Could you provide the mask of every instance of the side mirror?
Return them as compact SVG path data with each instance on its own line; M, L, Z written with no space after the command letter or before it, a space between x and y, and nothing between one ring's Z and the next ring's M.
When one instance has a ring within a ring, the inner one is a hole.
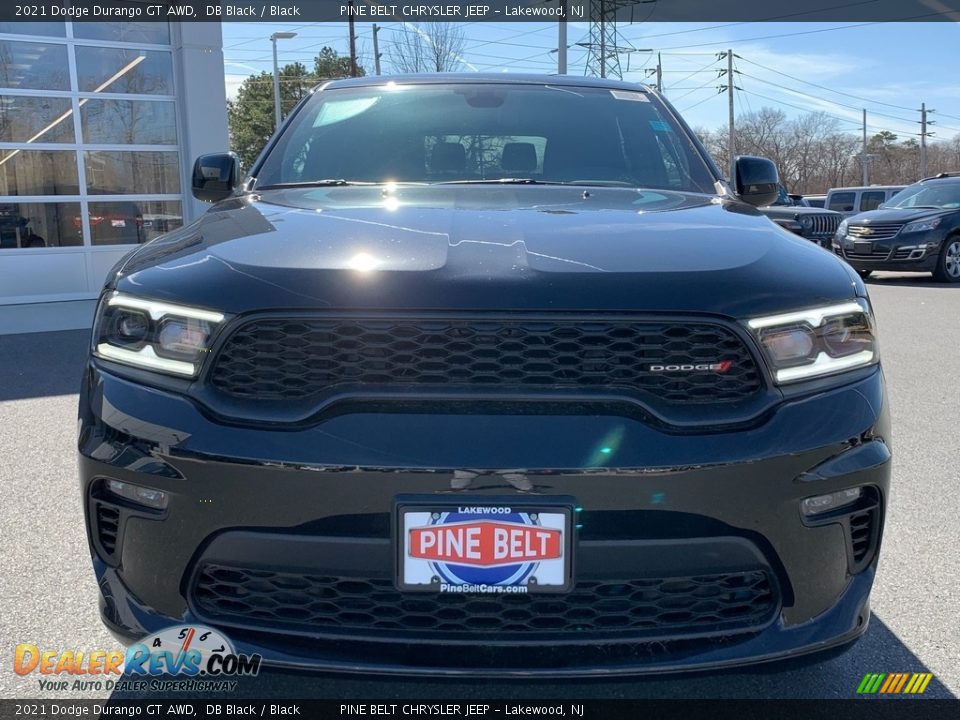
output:
M199 200L206 202L217 202L230 196L239 185L241 178L240 160L234 152L210 154L199 156L195 162L192 173L192 194Z
M750 156L737 156L734 160L731 172L735 193L742 201L757 207L763 207L771 204L778 198L779 176L775 163L766 158Z

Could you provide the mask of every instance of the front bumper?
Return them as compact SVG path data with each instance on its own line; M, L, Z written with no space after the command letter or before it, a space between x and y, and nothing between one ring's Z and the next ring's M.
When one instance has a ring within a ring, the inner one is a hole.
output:
M589 414L359 412L335 416L310 427L272 429L221 425L185 397L130 382L91 363L85 378L80 410L80 476L104 622L121 638L135 640L176 622L199 622L223 629L241 652L258 652L272 665L361 672L490 675L649 673L694 670L763 661L823 650L855 639L866 627L890 475L889 432L882 375L879 369L841 388L787 401L752 427L723 432L667 433L628 417ZM401 493L438 497L531 499L570 496L583 509L574 548L576 591L571 598L535 599L525 606L429 605L425 611L392 587L390 508ZM801 499L862 485L872 503L818 524L803 522ZM164 511L148 511L110 497L102 485L107 477L167 492L170 502ZM618 617L633 618L636 588L658 583L657 623L619 625ZM738 583L729 603L702 611L696 595L720 583ZM102 525L101 506L117 510ZM685 593L671 609L672 592Z
M942 230L937 231L913 233L905 236L896 235L893 239L876 241L870 254L858 254L853 251L853 238L834 239L831 245L833 252L859 271L932 272L936 269L945 234Z

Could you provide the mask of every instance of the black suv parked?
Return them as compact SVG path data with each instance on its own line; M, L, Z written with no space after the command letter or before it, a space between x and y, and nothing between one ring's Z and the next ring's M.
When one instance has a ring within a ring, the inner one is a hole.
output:
M960 282L960 173L945 173L926 179L907 187L878 209L856 215L842 222L833 241L833 250L845 259L865 278L876 270L932 272L937 281L949 283Z
M842 215L835 211L811 207L803 204L802 197L788 194L782 184L778 189L777 199L771 205L759 208L761 212L783 228L812 241L828 249L832 239L842 219Z
M888 491L890 427L871 309L863 282L845 262L772 224L753 206L771 203L779 180L772 162L737 157L729 185L672 107L646 87L589 78L488 75L439 75L335 81L316 91L296 109L242 181L235 155L202 156L194 169L194 194L217 203L199 220L138 248L114 270L101 297L80 400L80 480L104 623L128 641L180 622L213 625L243 651L278 665L360 671L505 676L659 672L758 662L845 646L865 632Z

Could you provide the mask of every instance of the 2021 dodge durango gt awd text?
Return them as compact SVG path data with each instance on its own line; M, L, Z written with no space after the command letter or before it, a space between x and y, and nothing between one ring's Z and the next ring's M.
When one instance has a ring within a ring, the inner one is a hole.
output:
M80 477L103 622L127 641L183 621L215 626L244 651L279 666L373 672L490 675L636 673L715 668L841 648L865 632L888 491L890 463L888 415L871 308L862 280L839 257L771 223L753 207L772 202L779 178L769 160L739 156L728 184L686 125L660 96L641 86L590 79L446 75L346 80L324 85L298 106L243 180L235 155L203 156L194 167L194 194L217 203L197 221L136 249L112 272L100 300L80 402Z

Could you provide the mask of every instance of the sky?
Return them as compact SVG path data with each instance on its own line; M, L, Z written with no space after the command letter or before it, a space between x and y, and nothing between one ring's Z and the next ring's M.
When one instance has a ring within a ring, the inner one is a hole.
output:
M921 103L936 111L929 116L934 141L960 136L960 24L948 22L924 23L620 23L618 46L632 51L619 54L624 80L649 83L660 51L665 93L691 126L712 129L726 127L728 98L717 89L727 81L716 74L727 63L716 54L732 47L735 55L737 114L775 106L791 117L820 110L837 118L840 129L861 133L862 108L868 109L868 134L888 130L902 140L918 136ZM296 38L278 41L280 65L300 60L311 69L314 55L325 45L348 55L347 23L227 23L223 23L225 74L229 98L247 75L272 68L271 33L279 31L296 31ZM557 73L557 25L553 23L473 23L460 24L465 38L464 71ZM569 23L568 73L583 76L587 51L575 43L588 41L587 23ZM390 73L390 46L401 33L415 31L408 23L382 23L379 37L383 74ZM372 75L372 29L370 23L356 23L359 61Z

